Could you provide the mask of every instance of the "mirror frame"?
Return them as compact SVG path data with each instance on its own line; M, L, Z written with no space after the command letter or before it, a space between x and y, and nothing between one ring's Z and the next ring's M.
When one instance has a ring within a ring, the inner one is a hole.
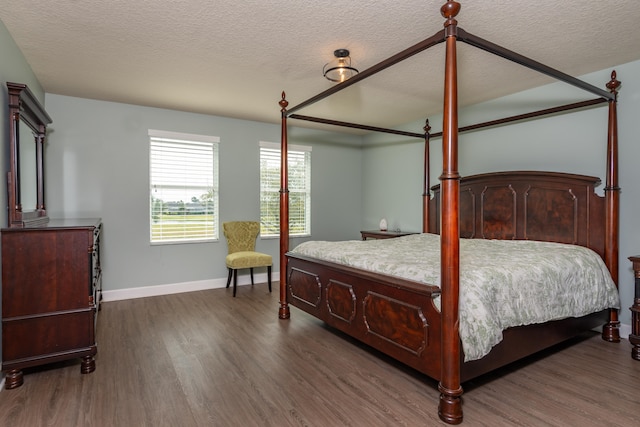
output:
M10 166L7 175L8 203L8 227L31 227L46 224L49 220L46 211L44 200L44 173L43 148L46 135L46 126L51 123L51 119L37 99L25 84L7 82L9 106ZM37 199L35 207L24 210L21 202L20 179L20 120L24 123L33 131L36 147L36 171Z

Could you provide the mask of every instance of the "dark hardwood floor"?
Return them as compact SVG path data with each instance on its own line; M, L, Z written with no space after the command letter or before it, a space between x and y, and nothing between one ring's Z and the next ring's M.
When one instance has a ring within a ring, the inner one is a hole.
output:
M22 388L0 391L0 426L155 426L421 426L442 425L437 416L438 395L436 382L420 375L324 326L321 322L292 307L291 320L278 320L278 285L270 295L265 284L239 287L237 298L232 298L230 288L104 303L98 318L98 349L96 372L81 376L78 360L26 371ZM628 340L615 345L603 341L594 334L464 384L464 426L632 426L640 420L640 363L631 359Z

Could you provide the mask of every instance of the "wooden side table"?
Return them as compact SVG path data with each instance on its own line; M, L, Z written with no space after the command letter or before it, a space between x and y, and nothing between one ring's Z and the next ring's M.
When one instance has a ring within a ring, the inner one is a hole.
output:
M630 307L632 314L631 324L632 330L629 336L629 342L633 345L632 352L632 358L636 360L640 360L640 255L634 256L628 258L633 263L633 267L635 279L635 286L634 301L632 307Z
M378 239L385 239L399 237L413 234L417 234L413 232L392 231L388 230L387 231L375 230L366 230L361 232L362 240L367 240L367 238Z

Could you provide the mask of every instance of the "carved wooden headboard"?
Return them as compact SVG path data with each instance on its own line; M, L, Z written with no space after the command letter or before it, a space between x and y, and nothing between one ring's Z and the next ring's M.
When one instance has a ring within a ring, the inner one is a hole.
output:
M605 199L595 193L595 189L600 183L600 179L595 177L555 172L517 171L481 174L462 178L460 184L460 236L466 238L505 239L521 239L547 241L574 244L591 248L602 256L604 255L605 217ZM435 196L430 201L430 232L440 233L440 185L431 188Z

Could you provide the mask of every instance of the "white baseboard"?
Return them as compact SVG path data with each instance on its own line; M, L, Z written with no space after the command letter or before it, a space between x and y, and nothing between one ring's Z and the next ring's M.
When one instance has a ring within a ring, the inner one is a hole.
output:
M628 340L629 336L631 333L631 325L629 324L620 324L619 329L621 339L622 338Z
M102 301L113 301L156 296L220 288L226 287L227 278L221 278L219 279L210 279L204 280L152 286L144 286L132 288L102 291ZM250 274L238 275L238 286L251 285ZM254 283L267 283L267 273L254 274ZM277 281L279 277L279 272L272 272L272 281Z

